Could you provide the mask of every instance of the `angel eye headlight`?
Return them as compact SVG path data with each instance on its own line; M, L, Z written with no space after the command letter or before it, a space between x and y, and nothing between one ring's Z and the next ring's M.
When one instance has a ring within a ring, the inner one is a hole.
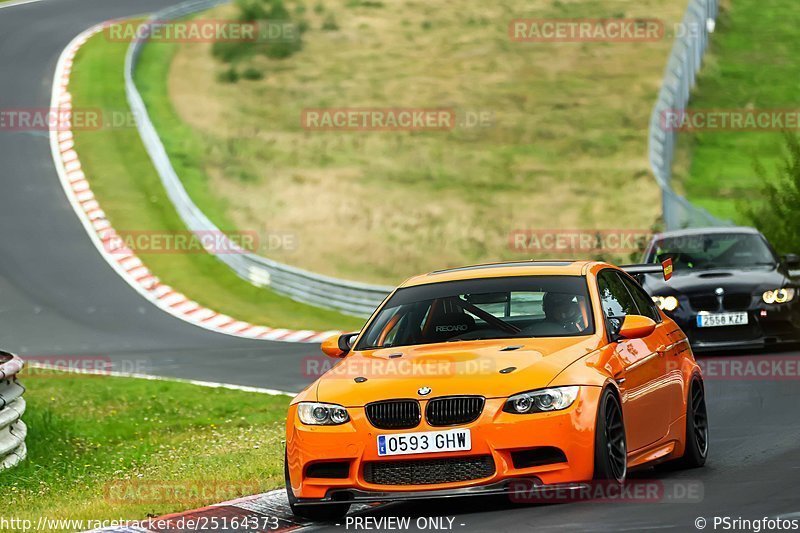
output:
M510 413L521 414L556 411L565 409L572 405L576 399L580 388L579 386L568 386L566 387L561 387L537 390L518 394L511 397L507 400L503 410Z
M302 423L309 425L339 425L349 421L349 415L346 409L340 405L311 402L302 402L298 404L298 415Z
M768 304L781 303L786 303L792 301L796 294L796 290L793 288L784 288L780 289L772 290L764 292L762 296L763 301Z
M652 299L658 306L662 310L669 311L673 311L678 308L679 302L676 297L672 296L663 297L661 296L653 296Z

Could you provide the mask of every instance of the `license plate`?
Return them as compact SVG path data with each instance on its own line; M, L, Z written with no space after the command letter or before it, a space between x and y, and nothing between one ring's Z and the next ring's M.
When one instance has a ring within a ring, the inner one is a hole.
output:
M705 314L701 314L697 316L697 326L701 328L714 327L744 325L748 324L748 315L745 311L740 313L727 313Z
M382 435L377 436L378 456L401 455L471 450L471 434L469 429L426 432Z

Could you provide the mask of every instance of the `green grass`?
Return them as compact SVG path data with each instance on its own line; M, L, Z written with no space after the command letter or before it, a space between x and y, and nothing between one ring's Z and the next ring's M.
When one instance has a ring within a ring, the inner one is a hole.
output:
M797 37L797 28L800 23L800 11L793 0L775 0L767 6L756 0L735 0L723 11L711 40L711 47L690 102L690 109L697 111L712 109L797 109L800 69L800 41ZM754 169L755 160L760 160L771 176L780 159L784 144L780 132L738 132L708 131L687 135L680 148L690 151L677 167L676 179L682 183L690 200L721 217L746 222L737 208L737 202L758 198L761 183Z
M143 55L137 79L157 129L191 197L218 225L243 229L271 227L297 235L301 250L273 250L265 256L310 270L349 279L393 284L408 276L438 268L490 260L527 258L532 254L509 248L509 234L519 229L650 229L659 221L660 198L646 159L647 124L671 44L671 37L652 43L517 43L508 39L508 23L515 18L657 17L670 29L686 6L663 0L641 2L580 0L565 2L543 0L464 4L444 1L354 2L350 0L321 0L301 15L308 26L301 49L285 60L251 56L234 65L238 73L250 68L263 72L263 79L222 82L218 76L231 66L214 59L210 43L150 44ZM459 127L447 132L324 132L303 130L300 120L303 109L319 107L361 107L454 108L459 116L484 114L491 119L485 127ZM236 9L226 5L204 14L204 18L236 17ZM622 190L637 201L608 214ZM334 16L339 29L325 30L325 20ZM285 2L292 11L297 2Z
M75 132L76 149L80 155L83 168L97 198L113 226L119 231L142 231L177 232L186 230L168 198L134 127L130 126ZM320 329L358 329L363 322L359 319L295 302L266 289L257 288L236 276L229 267L207 254L152 253L141 255L142 260L162 281L203 305L241 320L276 327ZM127 44L107 41L101 32L79 50L74 66L70 86L74 106L128 113L124 89L122 68ZM179 172L183 170L181 162L175 161Z
M283 481L284 418L289 398L185 384L103 376L90 376L29 369L19 378L26 387L27 410L23 418L29 429L27 440L28 459L15 468L0 474L0 492L3 496L3 517L35 520L39 517L74 519L139 519L175 512L279 487ZM155 485L195 491L194 496L153 496L144 492ZM199 495L197 487L214 487L208 495Z

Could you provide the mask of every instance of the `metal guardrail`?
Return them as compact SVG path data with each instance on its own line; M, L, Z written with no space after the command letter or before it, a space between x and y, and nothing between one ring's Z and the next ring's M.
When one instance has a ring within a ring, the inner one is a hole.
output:
M718 0L691 0L682 21L683 33L676 37L664 75L664 80L651 116L649 131L649 161L662 192L664 221L667 229L676 229L681 227L730 225L730 221L720 220L675 192L672 187L672 165L679 132L664 126L664 113L685 111L718 12ZM240 276L256 286L266 286L295 300L360 316L368 316L390 292L390 287L347 281L321 275L280 263L239 249L237 253L216 254L217 258L228 265ZM191 231L222 233L192 201L175 171L147 111L142 98L134 82L134 71L147 39L136 39L131 45L127 54L124 71L127 97L144 145L178 214ZM229 0L192 0L158 12L150 16L150 24L177 19L223 4ZM232 241L224 243L224 249L238 249Z
M690 0L681 24L682 31L677 35L665 70L663 82L651 116L649 130L649 160L656 179L662 191L662 198L664 222L667 230L699 226L721 226L732 225L730 221L718 219L702 208L696 206L672 189L672 168L679 131L664 124L666 113L679 115L685 111L709 42L709 38L716 22L720 0Z
M17 375L23 367L23 363L21 359L7 352L0 352L0 471L14 467L26 458L27 452L25 441L28 429L21 418L25 411L26 405L23 395L25 389L17 380Z
M225 249L226 253L214 255L244 279L257 286L268 287L295 300L324 308L333 309L357 316L369 316L390 292L391 287L348 281L321 275L274 261L238 248L232 241L225 239L220 249ZM223 233L208 218L191 199L172 166L163 144L148 114L142 98L134 82L134 71L147 39L135 39L128 50L124 71L127 98L143 143L178 214L191 231L207 235L211 232L219 236ZM192 0L152 14L148 22L158 27L158 22L178 19L227 2L229 0Z

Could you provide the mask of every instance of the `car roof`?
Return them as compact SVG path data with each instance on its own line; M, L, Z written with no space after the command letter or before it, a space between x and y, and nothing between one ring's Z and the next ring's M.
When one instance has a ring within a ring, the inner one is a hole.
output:
M410 278L399 287L405 287L444 282L471 279L503 277L560 275L577 276L585 275L587 266L595 264L595 261L554 260L527 260L521 261L490 263L473 265L435 271Z
M761 234L756 228L741 226L720 226L718 227L692 228L662 232L654 235L652 240L660 240L666 238L683 237L713 234L728 234L732 233L753 234Z

